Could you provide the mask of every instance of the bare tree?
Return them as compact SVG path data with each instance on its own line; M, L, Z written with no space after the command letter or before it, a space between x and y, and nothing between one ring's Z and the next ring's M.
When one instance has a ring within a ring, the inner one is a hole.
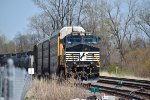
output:
M65 26L70 26L74 24L78 24L80 23L80 19L83 6L84 1L82 0L53 0L55 1L51 0L44 0L46 1L38 0L33 0L36 5L40 8L41 8L45 16L45 19L47 16L49 20L51 25L52 30L55 31ZM81 3L78 3L79 2Z
M50 36L50 32L52 32L52 29L49 23L51 23L49 19L47 19L49 18L44 15L46 14L38 14L40 15L35 15L30 18L30 25L29 25L31 30L33 30L31 31L37 33L39 39L43 36L44 37L46 35Z
M97 13L96 8L97 10L99 5L97 3L98 1L93 2L95 1L93 1L89 2L89 1L85 3L83 12L84 14L84 18L82 24L81 22L82 26L87 30L85 31L90 31L94 33L97 31L98 25L98 11Z
M144 48L145 47L145 43L143 39L143 38L138 36L138 38L137 36L135 40L133 40L133 48Z
M124 16L122 11L121 6L122 3L118 1L114 2L114 5L110 4L108 6L106 10L106 11L108 15L108 19L109 19L107 23L109 25L110 29L115 41L115 43L117 47L117 49L118 49L121 56L121 59L124 60L125 60L124 56L126 51L124 46L124 42L127 37L131 38L131 33L132 29L131 28L133 24L133 21L136 15L137 9L137 5L136 7L137 2L134 0L130 0L126 3L127 7L127 12L125 12Z
M135 20L135 26L145 33L149 39L150 37L150 1L146 1L144 2L143 2L140 9L138 14L138 18L136 19Z
M52 33L55 31L60 29L65 26L79 25L81 24L81 20L83 20L82 12L84 7L84 2L86 1L82 0L43 0L45 1L37 0L33 0L36 5L41 9L42 9L43 12L42 12L44 16L44 18L49 19L46 21L48 25L47 25L50 32L49 33L51 32ZM44 22L40 22L41 24ZM36 27L37 25L39 29L39 27L37 24ZM35 22L34 24L36 24Z
M17 52L25 52L31 50L31 46L34 46L30 44L29 40L27 35L22 35L21 33L17 33L19 34L15 37L15 40L14 40L16 44L16 48Z
M7 53L6 44L6 37L4 35L0 35L0 53L2 54Z
M15 53L15 45L14 41L8 41L4 35L0 35L0 54L6 54L11 53Z
M15 49L16 45L15 45L14 41L9 41L6 45L7 49L7 53L11 54L12 53L16 53Z

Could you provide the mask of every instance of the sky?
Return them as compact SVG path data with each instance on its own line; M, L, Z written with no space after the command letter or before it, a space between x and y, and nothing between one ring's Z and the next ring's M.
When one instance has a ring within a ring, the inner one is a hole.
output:
M27 30L29 22L29 18L36 14L37 14L41 11L37 8L36 4L35 6L32 0L0 0L0 35L1 33L5 35L8 40L12 40L18 32L25 32Z

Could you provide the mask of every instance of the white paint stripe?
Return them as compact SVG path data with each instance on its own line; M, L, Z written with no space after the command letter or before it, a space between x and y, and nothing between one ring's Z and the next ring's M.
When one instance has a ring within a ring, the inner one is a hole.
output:
M100 53L98 52L65 52L68 53Z
M99 52L66 52L66 61L99 61L101 59L99 58L100 57L100 53ZM81 57L81 58L80 57ZM79 59L80 58L80 59Z

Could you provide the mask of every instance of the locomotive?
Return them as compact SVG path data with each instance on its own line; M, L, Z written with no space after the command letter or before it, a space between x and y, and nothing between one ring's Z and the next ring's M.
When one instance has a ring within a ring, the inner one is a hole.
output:
M74 75L76 77L81 77L86 78L90 76L99 76L99 72L100 62L99 64L100 58L100 51L99 49L100 37L95 36L93 33L87 32L81 27L77 26L72 26L74 27L64 27L59 31L55 32L49 37L47 37L38 42L35 46L34 44L34 61L35 73L38 75L47 75L56 74L59 76L70 76Z

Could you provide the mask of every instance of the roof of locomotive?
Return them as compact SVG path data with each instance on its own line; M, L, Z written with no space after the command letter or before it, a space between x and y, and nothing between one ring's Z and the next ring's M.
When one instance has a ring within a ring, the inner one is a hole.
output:
M71 32L75 31L76 32L85 32L85 31L82 27L78 26L74 26L70 27L64 27L59 31L54 32L51 36L47 36L39 41L38 41L37 45L39 45L39 44L44 42L45 41L49 40L50 38L55 36L59 34L60 32L60 37L61 39L65 37L66 35L71 34Z
M85 31L82 27L78 26L71 26L73 27L69 26L71 27L64 27L59 31L55 32L50 36L53 37L59 34L60 32L60 39L64 38L64 37L74 31L81 32L85 32Z
M39 41L38 41L37 45L39 45L39 44L44 42L45 41L50 39L49 35L48 37L47 35L46 37L42 39Z

